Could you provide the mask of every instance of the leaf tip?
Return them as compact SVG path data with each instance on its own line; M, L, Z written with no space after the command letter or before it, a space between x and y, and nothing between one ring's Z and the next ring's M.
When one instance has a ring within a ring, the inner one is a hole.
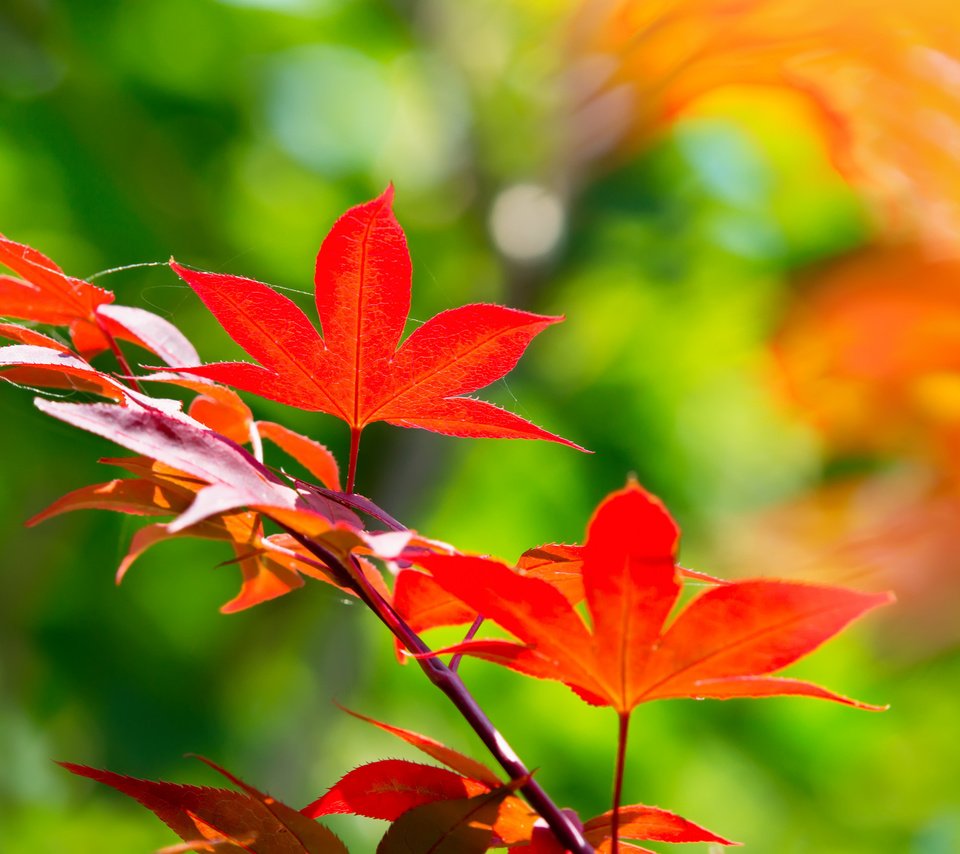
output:
M380 195L377 200L385 204L392 209L395 193L395 187L393 181L390 181L384 190Z

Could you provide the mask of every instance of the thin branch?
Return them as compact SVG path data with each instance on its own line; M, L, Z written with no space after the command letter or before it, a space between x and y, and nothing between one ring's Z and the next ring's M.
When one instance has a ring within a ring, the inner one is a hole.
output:
M511 779L520 783L519 788L529 803L544 820L564 847L574 854L593 854L594 850L574 823L553 801L488 718L456 672L434 656L430 648L367 580L357 559L351 555L348 563L310 539L288 528L297 541L326 563L334 562L352 577L359 596L410 652L418 656L416 660L428 679L448 697Z

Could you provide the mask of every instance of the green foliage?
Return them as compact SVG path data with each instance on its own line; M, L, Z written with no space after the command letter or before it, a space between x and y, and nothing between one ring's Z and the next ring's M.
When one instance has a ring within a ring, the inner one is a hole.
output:
M525 266L498 253L488 233L487 216L497 191L517 181L542 181L558 135L545 102L538 18L521 3L469 3L458 25L487 38L488 52L469 53L440 4L381 1L12 3L1 12L0 105L0 223L16 239L42 247L71 271L85 276L116 264L165 261L170 247L203 265L309 291L303 267L326 230L325 216L394 182L419 284L411 316L422 320L451 305L490 299L568 318L490 398L597 451L590 460L559 447L471 443L372 426L365 436L366 490L412 525L435 536L512 559L536 541L579 541L588 511L632 469L679 512L693 568L713 566L727 512L758 508L817 481L822 461L815 438L769 394L763 348L790 297L789 272L860 243L867 230L858 200L829 169L825 155L779 124L691 121L633 163L591 181L570 212L565 241L546 262ZM5 459L0 511L4 590L0 603L0 755L14 758L0 785L0 822L27 851L146 851L167 841L154 819L115 799L68 785L48 766L51 755L147 777L183 779L183 752L211 754L280 797L325 787L335 773L389 753L416 757L322 704L327 695L472 749L414 669L393 667L389 648L364 614L324 587L221 619L215 609L234 592L233 569L206 570L223 555L203 544L175 542L147 556L118 593L111 576L128 533L114 516L77 513L27 532L21 523L67 489L103 478L100 443L38 414L7 390L0 402L0 442ZM863 628L802 671L802 676L892 703L886 718L791 702L646 706L636 716L627 797L656 798L713 826L734 827L758 851L947 854L960 838L960 746L953 737L958 658L950 649L906 660ZM507 692L492 669L467 661L464 670L509 740L532 746L526 758L561 802L582 802L588 816L607 808L590 769L610 746L613 723L591 713L564 689L513 681ZM241 356L169 271L142 267L102 279L125 302L175 316L205 358ZM346 435L331 421L258 400L255 414L310 434L346 458ZM570 734L563 742L544 722L563 716ZM370 113L388 114L388 127L371 132ZM561 751L569 758L567 776L548 759Z

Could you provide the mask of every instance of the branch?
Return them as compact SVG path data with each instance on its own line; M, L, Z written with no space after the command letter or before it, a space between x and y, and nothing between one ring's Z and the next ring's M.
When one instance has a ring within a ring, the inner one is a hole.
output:
M351 555L347 563L317 543L289 528L289 532L303 546L327 564L334 563L350 575L354 582L357 594L409 651L417 656L417 662L429 680L448 697L511 779L522 784L518 787L528 802L544 820L564 847L574 854L593 854L594 850L570 818L552 800L482 710L458 674L437 658L432 656L432 650L379 593L369 584L356 558Z

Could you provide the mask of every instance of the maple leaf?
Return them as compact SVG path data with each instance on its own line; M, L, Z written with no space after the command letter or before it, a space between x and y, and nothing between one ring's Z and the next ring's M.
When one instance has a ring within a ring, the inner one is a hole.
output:
M495 773L484 765L426 736L344 709L353 716L394 735L447 766L451 771L404 760L384 760L365 764L349 772L323 795L301 811L312 818L339 812L395 821L410 810L444 800L463 800L503 790L504 786ZM640 804L621 807L621 838L671 842L711 842L726 845L737 845L669 811ZM519 798L508 791L503 796L496 818L492 822L492 845L514 846L509 850L562 854L563 850L538 815ZM587 822L583 827L586 838L601 851L611 832L611 813L606 813ZM576 815L566 810L579 825ZM625 844L621 850L633 850Z
M524 577L497 561L464 555L425 554L416 559L444 587L484 617L497 623L521 641L472 640L447 648L444 652L474 655L532 676L562 681L589 703L612 706L620 715L627 715L638 703L673 697L730 697L800 695L823 698L863 708L877 708L841 696L808 682L769 676L815 649L862 613L892 600L890 594L869 594L841 588L763 579L736 581L701 592L666 626L682 587L675 562L679 531L662 504L634 483L603 501L590 523L583 553L583 582L592 631L571 603L554 587L541 579Z
M430 574L411 568L404 568L398 574L394 589L393 608L417 634L433 628L473 623L479 617L478 613L461 599L440 585ZM582 575L584 546L553 543L526 550L520 557L515 568L520 576L542 580L554 587L573 605L577 605L585 596ZM709 584L726 584L724 580L700 572L677 567L682 578ZM398 641L397 650L399 660L404 663L407 659ZM409 554L410 559L416 562L417 554ZM432 549L443 553L443 549Z
M90 358L115 345L113 338L118 338L148 349L169 364L196 365L199 359L194 348L178 329L162 317L143 309L112 304L115 298L113 293L66 274L50 259L38 251L0 235L0 262L24 278L0 275L0 316L13 317L47 324L68 326L74 345L82 356Z
M419 854L424 851L433 854L481 854L497 843L494 830L504 800L512 789L504 786L492 791L461 799L432 801L408 810L392 824L377 847L377 854Z
M358 547L370 552L391 545L363 532L359 518L343 507L286 485L240 447L180 413L103 404L66 404L37 400L37 407L57 418L110 439L144 457L120 462L141 476L139 480L117 480L82 488L61 499L32 522L69 509L96 507L148 515L176 515L172 522L139 530L120 569L120 578L138 555L151 546L173 536L196 536L229 541L245 578L243 589L223 610L234 611L273 598L302 585L301 573L352 590L355 583L337 566L320 562L289 534L264 536L259 515L267 515L286 527L316 541L343 561ZM381 575L368 562L360 560L361 571L376 588L387 593ZM420 541L408 532L400 545Z
M646 854L654 854L647 849L633 845L625 840L638 840L675 843L703 842L727 846L736 846L740 844L724 838L680 816L665 810L640 804L619 807L618 850L642 852ZM612 811L593 818L581 825L584 836L598 854L608 854L612 849ZM557 841L542 820L538 820L533 829L529 846L509 848L511 854L566 854L564 847Z
M194 536L230 542L245 580L239 595L222 607L225 612L240 610L303 586L302 574L330 583L346 592L357 593L356 582L342 567L356 565L365 580L387 601L391 596L381 574L364 556L392 562L408 552L450 548L404 529L360 495L336 499L337 493L294 480L295 488L285 484L267 467L230 440L174 409L180 402L144 399L171 406L168 412L140 405L136 399L127 407L103 404L64 404L37 399L38 408L62 420L112 440L143 456L117 462L141 477L86 486L60 499L30 522L34 524L60 512L83 508L100 508L141 515L175 515L174 521L145 527L135 535L117 576L119 581L134 560L148 548L171 537ZM203 384L203 393L223 396L217 417L223 417L225 407L239 422L259 430L314 471L336 485L336 462L323 446L277 424L247 421L248 411L232 391ZM352 507L401 529L367 532ZM260 516L267 516L286 528L288 533L265 536ZM318 559L296 536L309 538L329 555L329 560ZM199 381L186 380L188 387Z
M384 723L344 708L350 714L397 737L444 764L450 770L403 760L384 760L365 764L349 772L323 795L301 811L312 818L337 813L346 813L394 821L413 809L441 801L460 801L498 793L498 808L491 826L497 844L511 845L528 839L537 816L494 772L481 763L421 734ZM423 813L419 821L436 820L430 813Z
M232 613L272 599L303 586L303 575L323 581L351 595L350 582L342 573L319 562L288 534L265 535L259 513L246 510L213 515L180 530L172 531L164 524L149 525L136 532L117 572L117 584L122 580L135 560L149 548L168 539L183 537L195 537L224 541L230 544L243 577L241 592L219 609L224 613ZM113 480L80 488L62 497L26 523L31 526L65 512L81 509L106 509L139 516L173 516L184 512L207 484L199 480L145 458L106 460L143 476ZM377 572L366 563L369 573Z
M411 299L411 265L404 234L391 209L393 190L390 186L380 197L351 209L335 223L319 250L316 267L316 302L323 338L298 306L263 283L236 276L193 271L171 261L172 269L193 288L229 334L258 364L242 362L207 364L185 371L299 408L328 413L346 422L351 430L353 463L362 430L376 420L463 437L547 439L574 447L580 447L494 405L464 396L488 385L511 371L532 339L545 328L561 319L493 305L475 304L445 311L420 326L400 345Z
M200 758L235 784L241 791L144 780L70 763L59 763L74 774L92 779L116 789L134 799L153 812L188 844L202 851L212 844L217 852L261 854L347 854L347 848L330 830L290 807L250 786L208 760ZM175 850L192 850L178 845Z
M170 524L169 530L176 531L216 514L244 506L254 509L267 509L281 523L303 528L304 534L324 534L331 526L323 507L285 484L267 468L243 449L178 411L165 411L151 407L124 407L107 404L68 404L37 399L34 403L41 411L72 425L109 439L126 448L200 480L205 484L189 507ZM147 398L153 405L164 402ZM179 407L181 403L166 401Z

